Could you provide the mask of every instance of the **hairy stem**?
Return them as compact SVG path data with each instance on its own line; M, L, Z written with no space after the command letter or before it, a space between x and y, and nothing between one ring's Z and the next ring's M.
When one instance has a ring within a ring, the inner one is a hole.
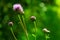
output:
M15 40L17 40L16 36L15 36L12 28L10 28L12 34Z
M28 40L28 34L24 24L26 23L23 24L22 20L21 19L19 14L18 17L20 21L20 23L25 33L27 40ZM23 18L23 20L24 20L24 19Z
M36 22L34 21L35 33L36 36L36 31L37 30L36 26ZM36 37L35 35L35 40L36 40Z
M28 39L26 40L29 40L28 36L28 32L27 31L25 22L24 17L22 14L22 20L26 30L27 36Z

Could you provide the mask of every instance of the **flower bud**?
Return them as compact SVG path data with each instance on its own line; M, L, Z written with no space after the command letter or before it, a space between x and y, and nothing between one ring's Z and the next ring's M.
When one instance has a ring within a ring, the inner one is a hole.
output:
M34 21L36 20L36 17L35 16L31 16L31 20Z
M9 22L8 24L9 26L13 26L13 22Z
M42 30L46 33L50 33L50 31L45 28Z
M23 8L21 5L22 4L14 4L13 6L13 10L16 11L21 12L19 13L24 13Z

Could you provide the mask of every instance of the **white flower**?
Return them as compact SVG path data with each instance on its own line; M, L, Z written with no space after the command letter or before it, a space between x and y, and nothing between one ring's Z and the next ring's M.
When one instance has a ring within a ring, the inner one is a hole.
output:
M50 31L45 28L42 30L47 33L50 33Z

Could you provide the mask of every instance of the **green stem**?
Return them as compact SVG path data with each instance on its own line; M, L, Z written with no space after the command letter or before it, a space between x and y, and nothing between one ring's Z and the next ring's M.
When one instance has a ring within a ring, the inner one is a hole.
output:
M47 40L47 37L45 37L46 39ZM47 35L46 34L46 36L47 36Z
M46 40L48 40L49 36L49 34L45 34L45 36Z
M20 21L20 23L25 33L27 40L28 40L28 34L24 24L23 23L20 17L20 15L18 15L18 17Z
M47 40L47 38L45 39Z
M25 27L26 29L26 25L24 20L24 16L22 14L22 19Z
M22 18L25 28L26 29L26 24L25 23L24 16L22 14ZM28 39L26 40L29 40L28 35L28 34L27 32L27 37ZM28 30L26 30L26 31L27 31Z
M10 28L12 34L15 40L17 40L17 38L15 36L12 28Z
M36 35L36 31L37 30L36 27L36 22L34 21L35 30L35 34ZM36 40L36 37L35 35L35 38L35 40Z

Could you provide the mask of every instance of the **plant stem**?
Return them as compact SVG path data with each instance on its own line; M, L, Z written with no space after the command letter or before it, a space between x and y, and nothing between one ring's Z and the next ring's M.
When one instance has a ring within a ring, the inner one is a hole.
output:
M49 34L45 34L45 36L46 40L48 40L49 36Z
M46 37L46 40L47 40L47 37ZM47 35L46 35L47 36Z
M47 40L47 38L45 39Z
M19 14L18 17L20 21L20 23L25 33L27 40L28 40L28 34L24 24L26 23L23 24L22 20L21 19ZM24 20L24 19L23 18L23 20Z
M25 27L26 29L26 25L24 20L24 16L22 14L22 19Z
M24 20L24 16L22 14L23 25L24 24L26 30L26 25ZM27 37L28 39L26 40L29 40L28 35L28 33L27 33ZM27 30L25 31L27 32Z
M10 28L12 34L15 40L17 40L16 36L15 36L12 28Z
M34 21L35 30L35 34L36 35L36 31L37 30L36 27L36 22ZM36 40L36 37L35 35L35 38L35 40Z

